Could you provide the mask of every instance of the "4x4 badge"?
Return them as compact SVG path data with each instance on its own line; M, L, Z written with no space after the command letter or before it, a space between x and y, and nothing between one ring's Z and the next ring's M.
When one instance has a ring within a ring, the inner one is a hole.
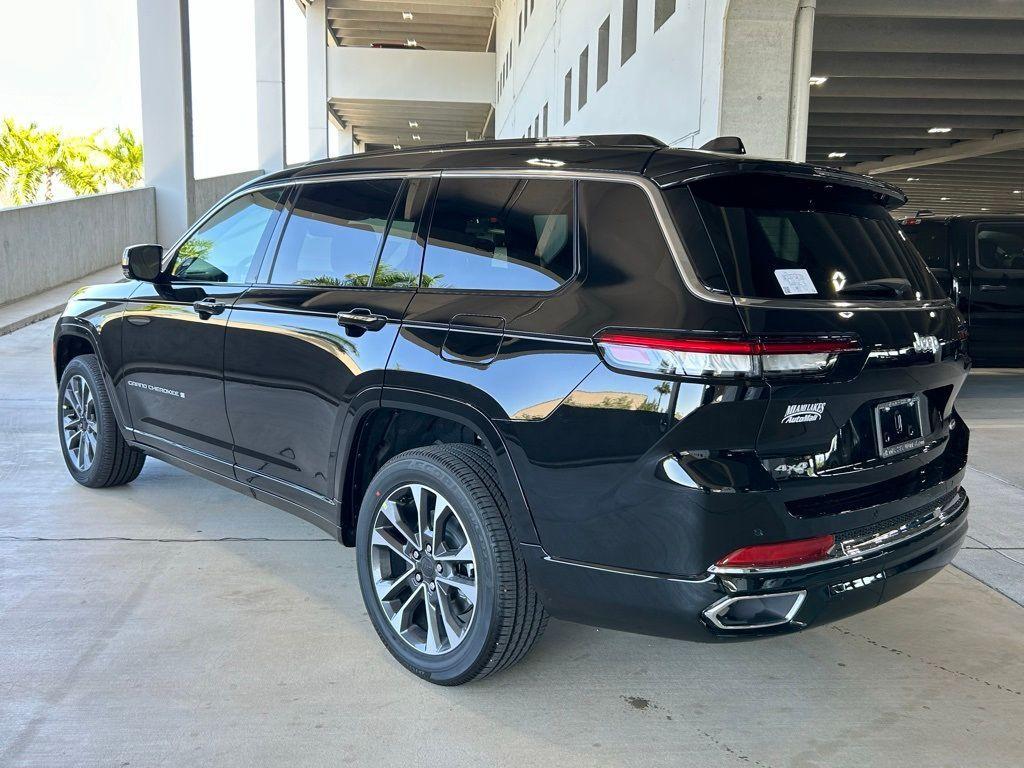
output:
M819 403L793 404L788 406L784 415L781 421L784 424L790 424L808 422L820 420L825 408L825 403L821 402Z

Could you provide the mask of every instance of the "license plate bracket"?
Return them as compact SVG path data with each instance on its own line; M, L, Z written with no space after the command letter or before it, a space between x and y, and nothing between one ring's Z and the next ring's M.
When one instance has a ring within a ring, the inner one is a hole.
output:
M874 410L876 444L879 457L888 458L922 447L925 441L923 431L924 416L921 394L877 404Z

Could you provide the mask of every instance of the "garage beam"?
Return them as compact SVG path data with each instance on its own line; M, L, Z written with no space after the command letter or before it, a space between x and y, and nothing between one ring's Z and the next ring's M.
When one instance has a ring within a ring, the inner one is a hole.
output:
M1005 0L972 0L966 3L961 0L860 0L818 0L817 16L913 18L1024 20L1024 4Z
M814 73L832 78L855 77L880 78L938 78L944 80L983 80L987 79L1008 80L1019 79L1024 71L1024 55L990 55L913 53L895 52L881 58L877 54L858 51L829 51L815 50L812 66Z
M882 160L857 164L850 169L859 173L875 174L954 161L1011 150L1024 149L1024 131L1015 131L1000 134L991 139L959 142L947 148L926 149L912 154L891 156Z

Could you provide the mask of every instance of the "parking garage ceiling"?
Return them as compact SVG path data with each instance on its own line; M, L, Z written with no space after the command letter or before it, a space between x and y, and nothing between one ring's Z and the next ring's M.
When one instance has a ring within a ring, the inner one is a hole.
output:
M485 51L493 34L494 0L335 0L327 0L327 22L338 45L365 46L376 44L405 45L410 42L430 50Z
M495 0L327 0L327 24L335 44L342 46L365 47L381 45L438 50L479 52L493 50ZM340 123L353 126L354 137L368 149L414 146L494 137L491 105L408 101L331 99L330 108Z
M905 189L911 201L897 215L927 208L939 214L1024 211L1024 2L1005 0L817 0L807 156L809 161L870 173ZM816 86L814 78L828 78Z

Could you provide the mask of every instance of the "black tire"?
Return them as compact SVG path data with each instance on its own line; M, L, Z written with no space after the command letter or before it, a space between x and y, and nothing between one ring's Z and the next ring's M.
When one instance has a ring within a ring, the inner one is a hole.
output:
M58 390L57 414L58 430L62 455L69 472L76 481L84 486L94 488L111 487L127 484L138 476L144 464L146 455L126 442L119 429L103 379L99 362L96 356L89 354L73 358L62 374ZM64 433L64 398L70 382L77 377L83 379L91 392L93 405L91 411L95 428L95 451L87 467L79 468L75 464Z
M516 544L506 501L488 452L469 443L431 446L403 452L386 463L371 481L362 502L357 525L357 560L361 591L371 622L390 653L408 669L429 682L441 685L458 685L484 677L518 662L542 635L547 623L547 615L528 578L524 562ZM439 491L457 513L475 552L477 600L472 621L463 639L453 650L439 654L425 654L410 645L393 629L378 598L371 566L371 541L376 514L382 501L406 484L423 484Z

